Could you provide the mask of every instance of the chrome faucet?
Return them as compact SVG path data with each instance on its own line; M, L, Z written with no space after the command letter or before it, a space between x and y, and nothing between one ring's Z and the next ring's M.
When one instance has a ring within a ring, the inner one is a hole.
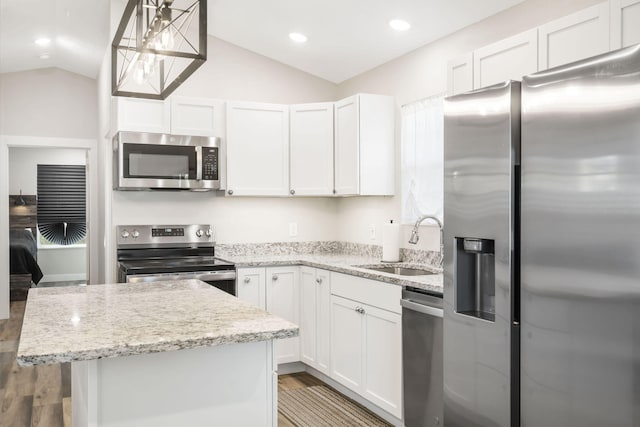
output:
M422 221L426 219L430 219L435 222L438 226L440 231L440 254L442 258L444 250L444 246L443 225L441 221L437 217L430 215L423 215L418 218L412 230L410 239L409 239L408 243L412 244L416 244L419 240L419 228L418 228Z

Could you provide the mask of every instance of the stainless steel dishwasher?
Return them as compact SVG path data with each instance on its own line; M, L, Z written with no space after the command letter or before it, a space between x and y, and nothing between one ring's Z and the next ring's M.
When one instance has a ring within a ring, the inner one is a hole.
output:
M442 297L432 295L423 290L407 287L403 292L401 302L402 310L404 408L404 421L406 427L441 427L443 423L443 307Z

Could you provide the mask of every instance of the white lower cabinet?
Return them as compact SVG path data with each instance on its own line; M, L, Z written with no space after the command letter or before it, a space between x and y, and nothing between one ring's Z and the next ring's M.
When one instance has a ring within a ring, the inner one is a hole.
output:
M266 269L266 307L267 311L284 319L299 325L299 267L270 267ZM300 360L299 337L282 339L275 341L275 350L277 364L295 362Z
M265 294L266 290L265 281L265 268L243 268L237 270L237 297L242 300L251 303L260 308L266 309L266 298Z
M285 267L249 268L239 268L237 274L237 295L239 299L249 302L273 314L298 325L299 321L299 267ZM275 340L275 356L278 364L300 361L299 337Z
M400 301L401 287L371 280L331 272L332 289L331 307L331 377L396 417L402 418L402 358L401 347L402 331ZM353 300L354 291L365 287L368 290ZM384 309L370 304L383 301Z
M329 376L330 346L330 276L328 271L309 267L301 267L300 274L300 360L323 373Z

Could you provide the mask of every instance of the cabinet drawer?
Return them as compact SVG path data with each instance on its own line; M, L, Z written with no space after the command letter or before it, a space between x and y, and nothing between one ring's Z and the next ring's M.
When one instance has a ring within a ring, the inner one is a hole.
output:
M382 282L349 275L331 272L331 294L356 301L396 313L401 313L400 301L402 288L399 286Z

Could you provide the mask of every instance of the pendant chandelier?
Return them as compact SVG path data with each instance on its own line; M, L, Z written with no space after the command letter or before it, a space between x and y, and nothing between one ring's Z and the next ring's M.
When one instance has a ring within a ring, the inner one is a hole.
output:
M163 100L168 96L206 61L207 31L207 0L129 0L126 6L112 44L112 95Z

